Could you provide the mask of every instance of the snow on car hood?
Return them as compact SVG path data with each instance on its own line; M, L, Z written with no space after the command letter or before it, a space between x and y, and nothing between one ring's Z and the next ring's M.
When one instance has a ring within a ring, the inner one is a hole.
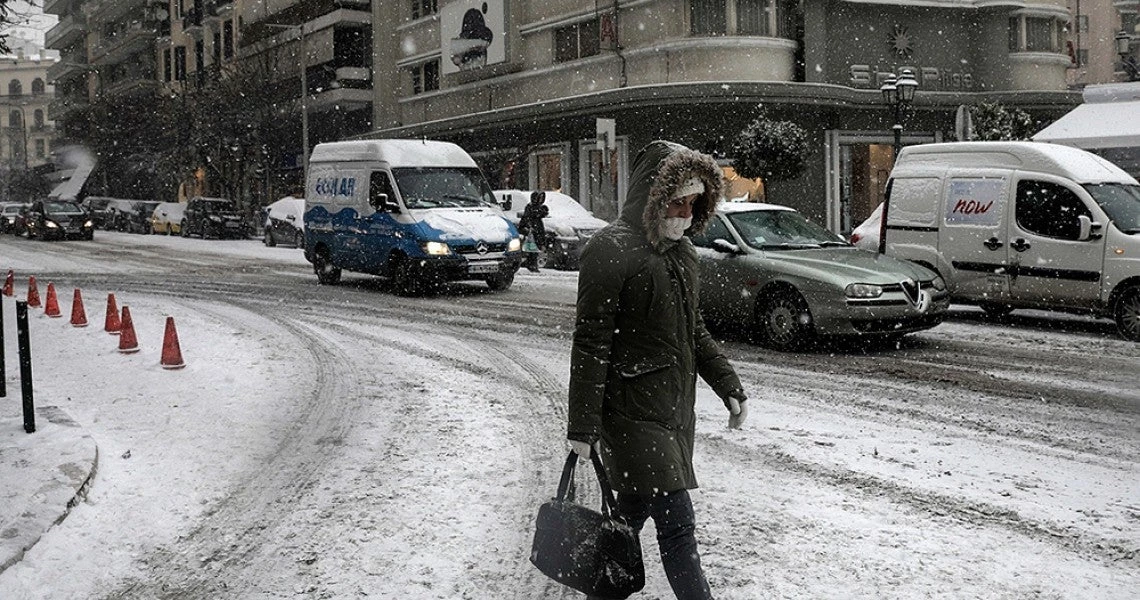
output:
M934 277L934 273L916 264L856 248L845 247L801 250L769 250L764 252L765 257L790 266L796 266L832 275L840 275L857 282L881 284L896 283L903 278L911 278L919 280L927 280Z
M506 240L514 235L509 222L497 214L486 208L440 208L410 211L414 217L433 230L440 240L462 240L498 242Z

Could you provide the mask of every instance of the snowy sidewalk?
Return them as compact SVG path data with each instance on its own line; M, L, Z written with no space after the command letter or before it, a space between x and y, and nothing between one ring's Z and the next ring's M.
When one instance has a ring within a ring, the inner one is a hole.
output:
M0 399L0 573L14 564L54 525L62 520L85 493L98 465L98 451L94 440L62 410L53 406L36 407L36 431L30 434L24 431L19 389L13 390L9 384L7 397Z

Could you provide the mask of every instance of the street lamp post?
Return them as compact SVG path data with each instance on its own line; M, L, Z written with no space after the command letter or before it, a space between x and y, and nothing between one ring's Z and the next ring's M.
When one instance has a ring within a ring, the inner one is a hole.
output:
M302 183L308 172L309 143L307 101L308 90L307 81L307 49L304 25L294 25L266 23L265 27L295 30L299 32L301 51L300 70L301 92L300 102L302 117L302 158L303 164Z
M880 88L884 100L894 111L894 123L892 128L894 140L893 149L894 155L893 160L897 161L902 148L901 134L902 134L901 114L903 107L910 104L914 99L918 84L911 69L902 69L897 78L893 73L888 76ZM884 202L881 217L882 227L885 231L888 217L889 202ZM878 249L878 254L885 254L886 248L886 237L881 231Z
M898 77L891 73L886 79L880 88L885 102L894 109L894 123L892 128L894 137L894 156L896 161L902 147L901 136L902 132L901 115L902 109L913 101L918 84L911 69L903 69Z
M1135 56L1132 56L1130 51L1131 37L1127 31L1123 30L1115 35L1116 50L1121 59L1122 65L1126 75L1129 81L1140 81L1140 67Z

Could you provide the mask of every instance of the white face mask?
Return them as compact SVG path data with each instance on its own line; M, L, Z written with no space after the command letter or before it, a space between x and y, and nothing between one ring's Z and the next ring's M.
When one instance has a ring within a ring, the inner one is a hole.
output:
M672 240L679 240L690 226L692 222L692 217L684 218L679 217L671 218L664 218L661 225L661 234L666 238Z

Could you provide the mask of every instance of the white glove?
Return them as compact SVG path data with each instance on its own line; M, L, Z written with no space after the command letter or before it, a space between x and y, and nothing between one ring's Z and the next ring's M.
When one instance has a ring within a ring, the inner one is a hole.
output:
M729 395L728 399L730 414L728 425L729 429L737 429L741 428L747 417L748 410L747 407L747 402Z
M577 440L568 440L572 449L580 458L588 460L591 455L591 445Z

